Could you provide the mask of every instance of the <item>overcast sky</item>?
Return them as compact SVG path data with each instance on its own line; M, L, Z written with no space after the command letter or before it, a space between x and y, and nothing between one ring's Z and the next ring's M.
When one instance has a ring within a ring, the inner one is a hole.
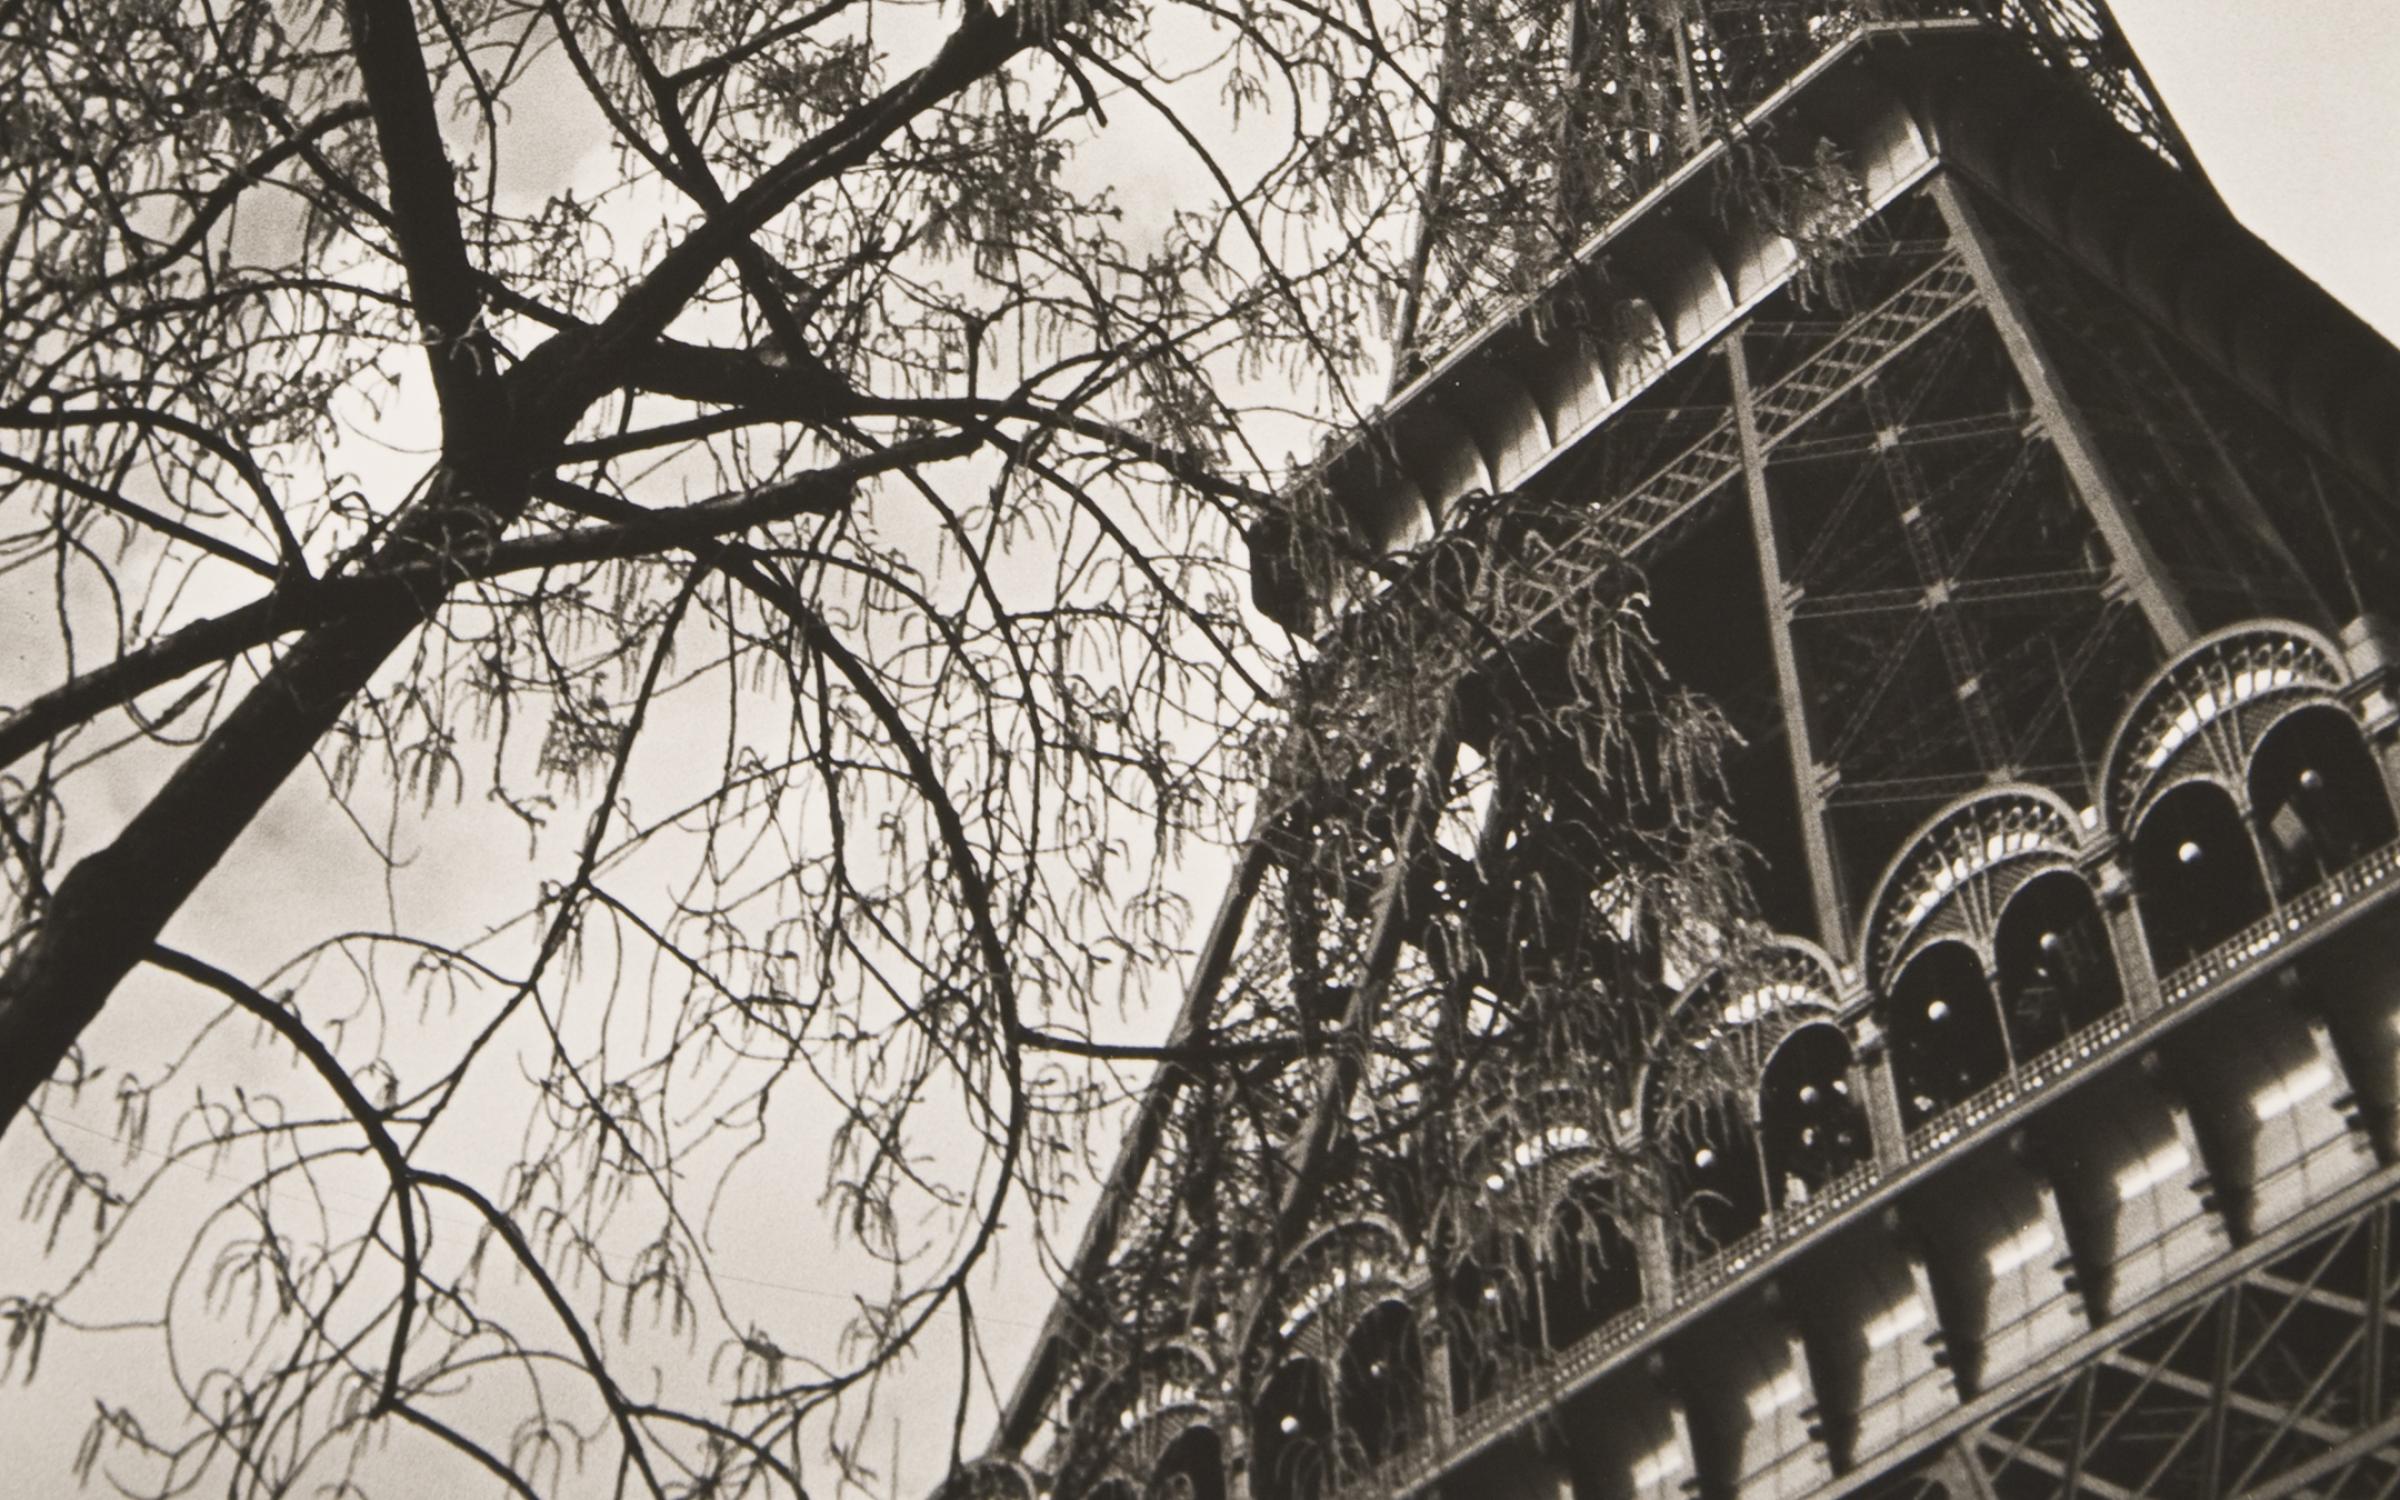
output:
M2400 106L2400 0L2113 0L2113 7L2220 192L2251 228L2390 337L2400 333Z

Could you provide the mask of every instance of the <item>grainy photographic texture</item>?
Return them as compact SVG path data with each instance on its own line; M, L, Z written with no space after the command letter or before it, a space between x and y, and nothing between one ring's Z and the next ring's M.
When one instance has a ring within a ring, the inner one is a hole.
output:
M2382 1495L2400 1488L2389 1211L2400 1144L2393 736L2400 696L2400 306L2387 279L2400 38L2379 5L2067 0L1544 0L734 4L593 0L0 0L0 1179L0 1488L34 1494L1012 1497Z

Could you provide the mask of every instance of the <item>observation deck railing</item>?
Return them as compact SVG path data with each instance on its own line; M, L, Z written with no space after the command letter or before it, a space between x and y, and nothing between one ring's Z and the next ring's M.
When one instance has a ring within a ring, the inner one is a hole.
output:
M2160 978L2161 1009L2143 1016L2123 1006L1908 1133L1899 1159L1888 1166L1871 1160L1831 1179L1804 1204L1772 1214L1754 1230L1676 1272L1668 1307L1629 1309L1559 1350L1518 1352L1507 1360L1491 1392L1430 1430L1407 1448L1328 1487L1328 1500L1362 1500L1403 1495L1432 1483L1460 1459L1529 1420L1662 1328L1902 1177L1994 1122L2023 1113L2020 1107L2103 1058L2124 1053L2168 1020L2260 973L2277 957L2400 889L2400 842L2361 858ZM1447 1401L1445 1391L1428 1391L1429 1401Z

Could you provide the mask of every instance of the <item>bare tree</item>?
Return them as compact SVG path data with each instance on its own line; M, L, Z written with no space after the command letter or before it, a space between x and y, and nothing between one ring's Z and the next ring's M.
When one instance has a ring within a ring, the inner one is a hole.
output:
M416 1443L515 1492L768 1493L873 1471L866 1419L885 1373L938 1319L978 1385L971 1278L1005 1223L1056 1208L1093 1175L1091 1133L1160 1051L1114 1039L1185 940L1176 860L1253 819L1338 854L1319 804L1335 772L1289 747L1375 730L1431 743L1483 637L1361 637L1285 691L1285 638L1240 607L1239 533L1307 531L1315 588L1353 559L1348 532L1281 503L1319 442L1372 407L1392 330L1413 361L1547 273L1591 215L1654 177L1676 127L1638 77L1560 126L1561 79L1594 76L1573 6L1191 0L1191 4L348 0L339 12L258 0L0 6L0 548L11 591L0 822L12 906L0 998L0 1126L42 1254L0 1272L11 1372L140 1341L83 1442L83 1470L136 1492L373 1488L393 1444ZM719 1273L720 1216L823 1162L821 1216L793 1244L844 1242L885 1269L837 1339L799 1348ZM1220 1030L1173 1060L1232 1068L1328 1045L1305 1000ZM1619 851L1654 874L1722 841L1682 822ZM345 861L380 870L370 912L305 888ZM1585 758L1641 782L1603 727L1626 698L1604 681ZM1634 695L1706 742L1710 727L1647 685ZM1304 725L1264 750L1270 709Z

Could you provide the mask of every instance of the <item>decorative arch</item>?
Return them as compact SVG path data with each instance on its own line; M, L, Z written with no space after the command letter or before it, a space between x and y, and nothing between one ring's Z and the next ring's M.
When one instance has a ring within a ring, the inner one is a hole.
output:
M1622 1209L1604 1176L1592 1171L1576 1178L1552 1201L1544 1218L1538 1284L1543 1341L1553 1349L1565 1349L1624 1313L1642 1306L1643 1290L1638 1250L1622 1223Z
M937 1500L1035 1500L1040 1491L1032 1476L1020 1463L1006 1456L992 1455L966 1464L954 1471L937 1492Z
M1324 1367L1314 1358L1298 1356L1283 1361L1263 1384L1251 1409L1251 1491L1256 1500L1321 1500L1332 1490L1334 1447L1332 1389Z
M1151 1346L1128 1368L1109 1381L1086 1407L1086 1420L1102 1429L1086 1437L1104 1448L1101 1476L1115 1476L1134 1486L1144 1485L1162 1458L1193 1429L1207 1427L1213 1416L1214 1398L1224 1385L1214 1362L1201 1348L1179 1339Z
M1416 1266L1407 1239L1394 1223L1379 1215L1363 1215L1323 1228L1290 1253L1277 1276L1267 1279L1249 1316L1240 1346L1257 1362L1297 1351L1328 1365L1338 1360L1341 1335L1370 1305L1401 1292Z
M2002 910L1994 937L1994 965L2000 1014L2014 1055L2030 1061L2122 1008L2125 996L2123 980L2097 894L2079 871L2053 868L2019 885Z
M1195 1423L1185 1428L1159 1455L1144 1492L1144 1500L1226 1500L1227 1490L1222 1439L1212 1425Z
M2145 806L2132 840L2134 893L2155 966L2169 972L2266 915L2273 908L2259 851L2234 793L2213 776L2192 776L2169 789Z
M2339 647L2319 633L2297 623L2278 620L2247 623L2214 633L2196 642L2149 679L2113 733L2103 761L2102 809L2111 830L2130 838L2144 821L2151 805L2179 785L2198 779L2214 779L2239 802L2247 796L2246 776L2252 753L2267 730L2296 705L2312 701L2337 705L2348 678Z
M1642 1139L1657 1144L1660 1124L1677 1099L1702 1087L1698 1075L1713 1074L1707 1082L1751 1099L1776 1045L1799 1026L1837 1018L1840 1010L1837 973L1822 949L1801 940L1776 936L1738 960L1695 981L1673 1005L1646 1052L1636 1081L1637 1127Z
M2400 837L2388 786L2356 716L2344 705L2307 701L2285 712L2263 730L2251 752L2245 782L2249 808L2274 888L2280 896L2292 897Z
M1575 1085L1563 1084L1534 1089L1530 1101L1494 1110L1485 1120L1466 1156L1466 1168L1486 1195L1529 1196L1543 1211L1575 1175L1612 1160L1616 1149L1615 1135L1604 1115L1605 1103Z
M1779 1210L1798 1207L1826 1185L1872 1156L1870 1129L1863 1101L1853 1097L1850 1076L1854 1054L1848 1033L1830 1021L1811 1021L1792 1030L1781 1040L1762 1071L1759 1094L1760 1150L1770 1206Z
M1981 952L1961 937L1945 937L1916 948L1891 984L1883 1003L1884 1030L1891 1046L1894 1079L1904 1126L1911 1129L1959 1104L2008 1073L2014 1058Z
M1371 1468L1410 1446L1426 1429L1426 1357L1415 1310L1407 1301L1395 1298L1377 1303L1362 1316L1345 1337L1337 1371L1336 1410L1342 1459L1349 1468Z
M1694 983L1671 1010L1645 1060L1638 1090L1642 1134L1659 1162L1673 1245L1686 1259L1702 1256L1744 1236L1765 1219L1770 1203L1756 1115L1764 1072L1782 1040L1806 1025L1838 1023L1838 989L1831 963L1814 946L1778 937Z
M2052 870L2075 869L2083 843L2079 819L2063 798L2043 787L2018 785L1991 789L1954 802L1918 827L1887 869L1871 899L1859 949L1876 992L1888 996L1901 970L1923 949L1946 940L1963 943L1988 963L2001 913L2018 887Z

